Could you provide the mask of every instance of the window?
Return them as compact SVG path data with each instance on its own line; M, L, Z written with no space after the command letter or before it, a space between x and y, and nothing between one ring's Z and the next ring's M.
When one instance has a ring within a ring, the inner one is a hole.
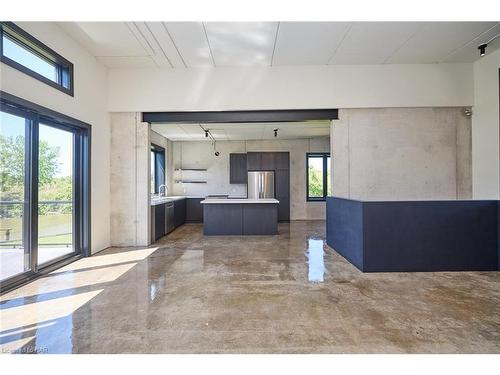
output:
M166 171L165 154L165 149L159 146L152 144L151 147L151 155L150 153L151 161L150 159L151 167L150 183L151 185L151 193L160 193L160 186L165 184Z
M80 256L89 254L90 240L90 125L0 91L0 279L1 289L6 289L28 280L48 270L64 264Z
M330 153L306 153L307 163L306 162L307 177L307 185L306 187L307 201L324 201L326 197L332 194L331 189L331 172Z
M0 22L0 29L1 38L0 49L0 58L2 62L70 95L73 96L73 65L67 60L11 22Z

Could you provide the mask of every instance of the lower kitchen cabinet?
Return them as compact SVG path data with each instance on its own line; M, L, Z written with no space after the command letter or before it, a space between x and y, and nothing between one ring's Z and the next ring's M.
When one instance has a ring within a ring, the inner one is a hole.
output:
M154 242L165 235L165 204L160 204L151 207L152 217L152 223L154 223L154 226L152 226L152 239Z
M203 208L201 203L200 202L206 198L186 198L186 217L185 221L188 222L195 222L193 223L199 222L203 222Z
M174 226L177 227L185 223L186 219L186 199L182 199L174 201Z

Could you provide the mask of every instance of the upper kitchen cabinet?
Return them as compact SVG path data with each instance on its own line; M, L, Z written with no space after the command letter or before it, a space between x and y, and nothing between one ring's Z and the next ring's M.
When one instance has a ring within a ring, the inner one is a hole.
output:
M261 165L262 153L258 152L248 152L247 155L247 167L248 171L255 170L261 170Z
M263 170L274 170L275 168L275 154L277 153L271 152L262 152L261 155L261 162L260 169Z
M247 154L241 153L230 153L230 184L247 184Z
M289 152L276 152L275 154L274 152L274 157L275 169L279 170L280 169L284 169L289 170L290 160Z
M248 170L268 170L289 169L289 152L248 152L247 155L247 166Z

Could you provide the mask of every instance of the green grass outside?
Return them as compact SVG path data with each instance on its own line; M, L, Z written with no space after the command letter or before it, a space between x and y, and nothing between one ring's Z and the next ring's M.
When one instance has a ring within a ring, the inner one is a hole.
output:
M72 244L72 214L57 214L55 215L43 215L38 217L39 233L39 245L54 244ZM14 218L0 219L0 229L10 229L10 241L5 242L5 230L0 230L0 244L5 245L20 245L22 237L22 218Z

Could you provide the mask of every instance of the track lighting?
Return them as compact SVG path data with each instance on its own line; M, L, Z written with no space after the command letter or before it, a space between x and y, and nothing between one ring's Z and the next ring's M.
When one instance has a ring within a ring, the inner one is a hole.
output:
M486 53L486 49L488 45L488 44L485 43L478 46L479 52L480 50L480 55L481 57L485 55Z
M205 137L209 137L209 131L207 130L205 130Z
M274 128L276 129L273 129L274 133L274 137L277 137L278 135L278 128Z
M482 57L485 56L486 52L486 49L491 42L500 37L500 33L499 33L489 39L484 41L482 44L477 47L480 53L481 58Z

